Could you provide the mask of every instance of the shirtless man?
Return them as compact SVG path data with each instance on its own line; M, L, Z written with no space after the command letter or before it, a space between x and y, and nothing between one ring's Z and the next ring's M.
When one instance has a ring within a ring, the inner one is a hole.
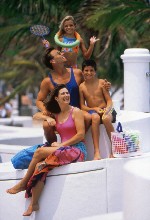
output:
M44 78L42 82L41 83L40 90L37 97L36 104L38 108L44 115L48 115L48 113L45 108L43 101L47 98L48 94L52 91L57 84L65 84L70 94L70 105L74 106L75 107L80 107L79 88L79 86L83 81L82 71L80 69L66 68L65 65L66 59L60 51L51 47L46 50L46 51L43 57L43 62L46 66L47 67L52 70L48 77ZM54 127L49 126L48 122L44 121L43 125L44 133L46 138L49 143L57 141L56 140L56 136L54 131ZM86 131L87 131L91 123L91 116L86 112L84 112L85 126ZM110 84L111 83L107 82L105 84L107 88L110 88Z
M111 132L115 131L113 126L111 122L115 122L116 118L116 113L114 109L112 108L113 104L108 90L103 86L104 82L104 80L100 79L97 78L96 73L96 65L95 61L91 60L87 60L82 63L82 67L83 75L85 81L84 82L80 84L79 88L80 94L80 99L81 109L84 111L88 112L92 119L92 125L91 127L92 131L92 135L94 147L94 160L98 160L102 158L101 157L99 149L99 125L101 121L102 121L106 129L108 136L111 142ZM113 157L112 153L112 149L109 157Z

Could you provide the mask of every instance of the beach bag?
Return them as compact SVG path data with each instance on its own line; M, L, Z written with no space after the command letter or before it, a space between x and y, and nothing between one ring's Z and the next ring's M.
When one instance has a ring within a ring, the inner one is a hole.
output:
M140 146L140 135L139 131L135 130L122 130L122 126L120 122L119 122L116 129L116 132L111 132L112 151L114 157L127 157L141 155Z
M27 169L32 159L33 155L37 148L41 147L42 146L44 145L42 144L38 144L22 150L18 152L15 156L11 158L11 161L15 169Z

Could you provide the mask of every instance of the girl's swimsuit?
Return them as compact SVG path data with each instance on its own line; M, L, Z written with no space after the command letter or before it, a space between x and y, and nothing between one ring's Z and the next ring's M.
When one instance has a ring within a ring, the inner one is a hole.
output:
M66 52L71 52L78 53L79 51L79 46L74 46L76 47L68 48L62 48L61 51L65 53ZM63 39L63 43L68 44L70 44L76 41L76 38L68 38L64 36Z
M79 52L79 45L74 47L68 48L63 48L62 47L61 52L65 53L68 52L72 52L78 54ZM64 36L63 39L63 43L68 44L70 44L76 41L76 38L69 38ZM70 67L74 68L77 68L77 64L75 64ZM68 67L70 66L65 66Z

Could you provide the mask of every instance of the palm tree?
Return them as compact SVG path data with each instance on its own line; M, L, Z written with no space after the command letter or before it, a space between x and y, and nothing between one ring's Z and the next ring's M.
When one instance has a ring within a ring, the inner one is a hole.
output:
M149 1L139 0L134 0L130 1L124 0L118 0L114 1L110 0L70 0L69 2L66 0L61 1L49 0L43 0L39 1L35 0L29 1L5 0L1 0L0 6L0 18L1 24L0 29L1 59L0 79L5 79L9 82L16 86L16 92L27 89L27 87L32 88L39 85L46 72L41 62L41 53L43 50L38 38L30 34L29 27L34 24L43 24L50 27L50 34L48 38L53 46L54 42L53 37L58 29L58 24L65 15L72 14L75 18L78 24L78 29L87 43L92 35L99 36L100 40L96 45L93 55L93 57L97 62L99 69L98 73L100 77L106 78L112 82L112 84L116 86L116 91L123 83L123 70L120 56L126 48L133 47L149 47L149 11ZM82 57L80 56L79 65L82 61ZM12 96L6 98L11 98Z
M87 32L87 26L90 31L96 34L100 37L99 45L97 45L94 55L96 60L100 67L100 73L101 77L105 77L111 81L113 85L116 85L116 91L123 83L123 68L120 56L126 48L135 47L144 47L149 48L150 38L150 31L149 27L150 21L150 2L148 1L134 0L130 1L126 0L118 0L114 1L108 0L102 1L104 0L97 1L95 0L93 4L88 7L82 7L79 11L77 16L81 25L80 29L83 29L83 34ZM81 16L84 13L84 21ZM82 18L82 23L80 22Z
M37 24L43 24L50 27L51 34L49 35L49 39L52 45L54 42L53 37L58 29L58 21L60 21L64 15L68 13L69 4L67 4L67 1L52 1L54 0L40 1L34 0L32 1L2 0L0 4L0 18L1 22L0 31L0 40L1 48L0 53L2 57L0 65L0 79L7 80L7 84L11 83L15 87L16 87L11 95L2 100L1 103L5 102L9 100L14 97L16 93L21 93L27 89L32 89L35 87L39 87L40 82L46 75L45 67L41 64L41 55L43 48L40 42L39 43L39 38L32 35L29 30L30 26ZM75 11L78 7L82 1L77 1L75 2L71 0L70 3L74 7L69 11Z

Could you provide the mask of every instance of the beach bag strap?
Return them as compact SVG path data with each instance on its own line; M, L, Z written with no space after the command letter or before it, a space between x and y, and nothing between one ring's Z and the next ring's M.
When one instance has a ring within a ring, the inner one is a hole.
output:
M116 131L120 133L121 132L123 132L122 126L120 122L119 121L116 129Z

